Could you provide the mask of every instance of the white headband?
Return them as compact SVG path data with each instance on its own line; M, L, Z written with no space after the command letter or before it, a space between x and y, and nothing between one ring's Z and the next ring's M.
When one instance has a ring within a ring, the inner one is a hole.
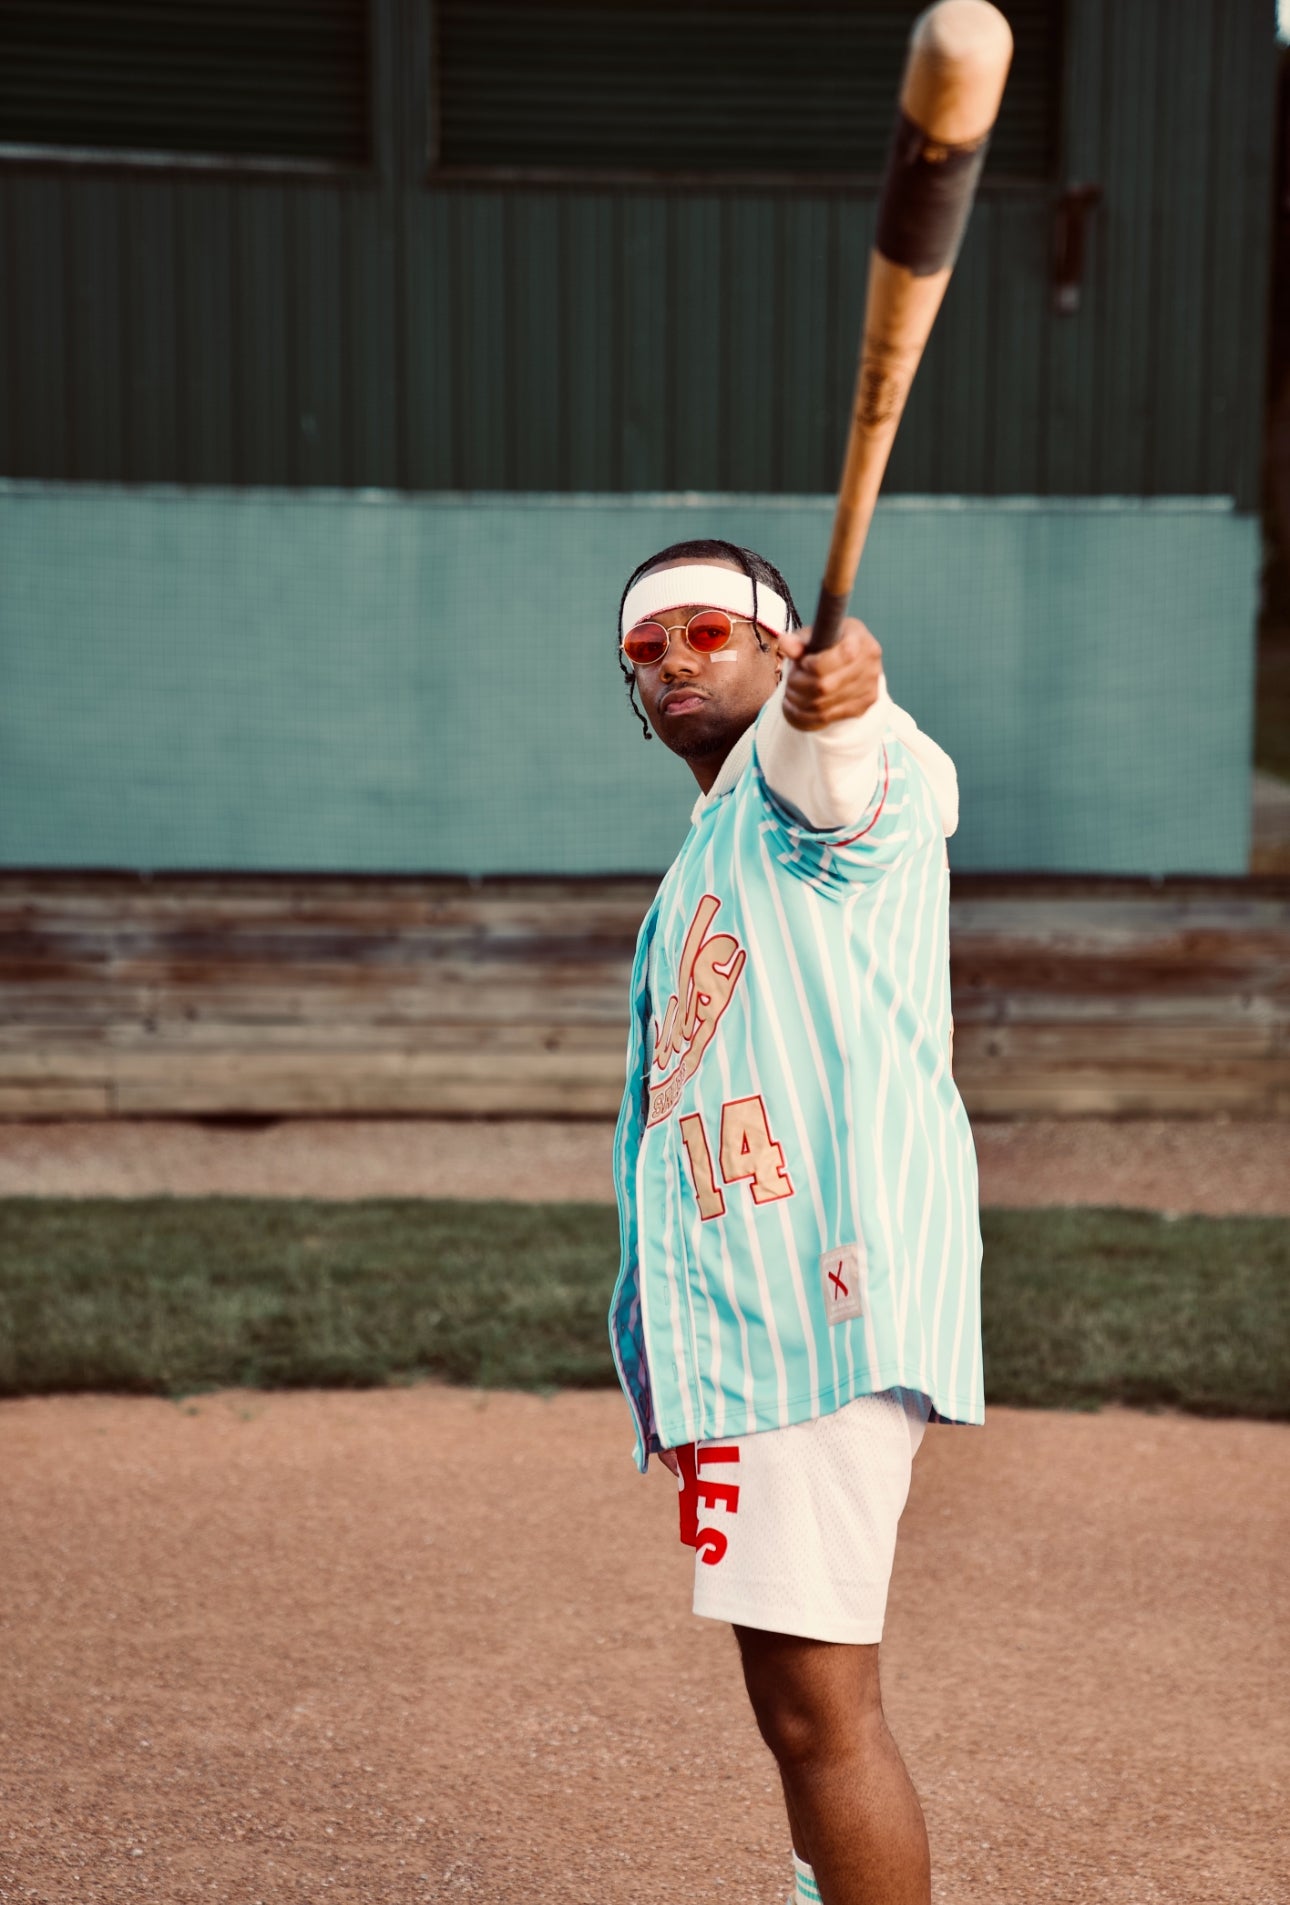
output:
M648 573L630 588L624 603L619 638L641 620L649 619L664 611L688 604L722 608L730 615L751 619L753 612L753 588L748 575L713 564L697 563ZM756 591L757 620L776 633L788 632L788 614L786 602L777 592L758 581Z

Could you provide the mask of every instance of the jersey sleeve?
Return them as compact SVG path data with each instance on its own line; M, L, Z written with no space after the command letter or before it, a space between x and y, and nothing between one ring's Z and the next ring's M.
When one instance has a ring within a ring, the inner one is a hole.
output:
M755 752L753 772L762 815L760 823L765 842L774 859L790 873L826 893L841 897L860 884L872 884L905 856L935 843L944 849L944 834L931 792L912 753L889 729L879 745L875 780L865 811L853 822L829 829L814 829L772 789Z
M782 696L777 693L766 706L756 726L756 750L767 784L782 805L816 831L853 825L869 804L881 762L881 745L891 704L883 683L878 698L865 714L805 732L790 725L784 717Z

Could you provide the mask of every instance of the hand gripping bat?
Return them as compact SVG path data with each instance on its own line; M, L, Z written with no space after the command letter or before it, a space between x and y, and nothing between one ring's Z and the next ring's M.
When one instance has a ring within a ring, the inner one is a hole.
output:
M941 0L919 16L912 29L894 130L881 189L851 420L829 551L810 643L813 652L837 642L886 465L906 399L954 266L1001 98L1012 54L1012 35L1005 18L988 0Z

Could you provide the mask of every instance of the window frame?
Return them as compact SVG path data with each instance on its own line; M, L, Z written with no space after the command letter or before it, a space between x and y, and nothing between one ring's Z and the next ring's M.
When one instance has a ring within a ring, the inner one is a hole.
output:
M309 183L373 182L380 176L381 32L383 8L379 0L365 0L367 16L369 157L363 163L282 155L186 152L163 147L103 147L90 144L47 144L0 140L0 170L7 172L51 172L65 175L282 181Z
M440 100L443 83L439 0L421 0L412 52L427 82L416 90L424 122L417 130L420 183L431 187L617 190L704 195L755 191L796 195L876 197L882 184L883 172L872 170L826 172L790 170L713 172L691 168L658 169L444 164L440 156ZM1052 162L1044 174L990 173L988 161L979 186L979 195L1004 199L1044 199L1059 187L1065 172L1067 80L1074 8L1071 0L1055 0L1060 9L1057 36L1057 68L1052 77Z

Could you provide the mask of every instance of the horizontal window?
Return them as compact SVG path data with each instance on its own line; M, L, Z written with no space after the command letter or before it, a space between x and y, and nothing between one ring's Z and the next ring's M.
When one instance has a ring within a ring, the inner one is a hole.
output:
M875 174L882 170L911 24L926 0L831 0L556 0L435 0L436 162L442 168L726 174ZM1054 171L1062 22L1059 0L1004 0L1015 39L1014 61L987 168L995 177L1046 178Z
M363 165L370 152L369 0L3 0L0 4L0 146Z

